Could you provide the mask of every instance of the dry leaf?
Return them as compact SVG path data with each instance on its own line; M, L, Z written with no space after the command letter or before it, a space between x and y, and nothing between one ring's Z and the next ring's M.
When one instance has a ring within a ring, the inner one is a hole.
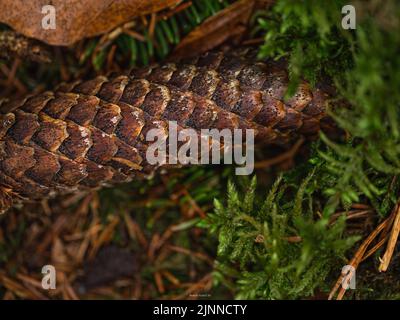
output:
M121 24L136 16L155 12L175 5L181 2L181 0L88 0L84 1L78 0L32 0L28 1L22 0L1 0L0 22L6 23L20 33L26 36L38 39L52 45L69 45L83 38L92 36L107 32ZM46 29L42 27L42 20L45 18L44 22L50 21L45 16L52 12L44 10L42 14L42 8L50 4L55 7L55 29Z
M172 55L172 58L177 58L190 57L207 51L216 47L224 42L228 39L243 34L254 7L256 0L241 0L234 3L220 12L204 21L201 25L196 28L185 37L175 49Z

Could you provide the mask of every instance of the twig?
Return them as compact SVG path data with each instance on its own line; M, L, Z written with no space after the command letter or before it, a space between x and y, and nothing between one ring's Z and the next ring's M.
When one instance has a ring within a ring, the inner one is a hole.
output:
M266 168L276 164L282 163L284 161L290 159L292 159L299 149L304 142L304 138L300 138L293 146L291 149L281 154L276 157L255 163L254 168Z
M146 38L141 34L133 30L129 29L124 29L123 32L135 39L139 41L145 42L146 40Z
M151 15L150 22L148 30L149 37L152 41L154 39L154 35L156 23L157 16L156 13L152 13Z
M245 40L242 43L242 45L257 45L263 43L264 43L265 39L261 37L262 38L257 38Z
M157 288L160 294L163 294L165 292L165 288L163 283L163 279L161 273L158 271L157 270L154 274L154 277Z
M157 18L158 21L167 19L182 11L186 9L192 5L192 1L187 1L189 2L184 2L178 5L172 9L164 13L159 15Z

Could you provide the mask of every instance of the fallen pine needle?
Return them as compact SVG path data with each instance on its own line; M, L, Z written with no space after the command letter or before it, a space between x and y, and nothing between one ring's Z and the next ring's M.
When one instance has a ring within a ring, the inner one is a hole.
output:
M399 234L400 230L400 205L397 205L396 211L396 215L394 220L392 229L388 243L385 253L382 259L380 259L381 262L379 268L379 272L383 272L387 271L389 265L395 249Z
M379 224L377 228L365 239L358 249L349 263L349 266L353 267L354 271L352 271L350 276L353 276L356 269L360 263L379 249L386 241L387 237L384 233L388 231L390 227L394 222L396 216L396 220L398 220L400 208L399 202L392 212L389 217ZM349 280L349 275L342 273L336 282L329 295L328 300L332 300L332 299L340 287L341 287L335 300L342 300L347 289L343 285L345 281ZM379 235L381 235L381 239L373 247L373 248L367 251L367 250L370 245ZM390 254L389 263L391 256Z

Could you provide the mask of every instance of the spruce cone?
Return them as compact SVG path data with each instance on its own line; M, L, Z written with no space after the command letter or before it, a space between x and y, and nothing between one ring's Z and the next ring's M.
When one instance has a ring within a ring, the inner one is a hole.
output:
M302 83L297 94L289 102L283 103L283 95L288 84L287 73L279 63L255 61L254 51L241 49L230 53L210 52L190 61L183 61L133 70L129 75L119 75L108 78L101 76L91 80L61 86L54 92L46 92L17 101L8 102L1 106L0 123L0 182L3 211L10 205L10 195L24 199L35 200L60 192L71 191L81 188L93 188L109 184L123 182L151 173L156 168L147 163L145 155L149 142L145 141L145 133L151 128L162 128L168 136L168 120L176 121L180 128L208 129L212 128L223 129L254 129L257 141L264 144L286 145L301 135L308 137L315 136L326 121L325 106L328 95L323 89L311 90L307 83Z

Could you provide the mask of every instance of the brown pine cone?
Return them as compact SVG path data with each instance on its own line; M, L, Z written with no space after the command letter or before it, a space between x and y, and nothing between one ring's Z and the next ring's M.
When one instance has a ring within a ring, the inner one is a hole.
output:
M193 60L135 69L128 75L119 75L108 78L101 76L91 80L61 86L54 92L46 92L17 101L8 102L1 106L0 123L0 203L4 212L15 197L33 200L43 198L59 192L73 191L79 188L92 188L126 181L152 173L156 168L147 162L145 156L149 143L145 139L145 133L152 128L161 128L168 137L168 121L177 121L179 128L210 129L255 129L256 141L265 144L286 145L301 135L312 137L316 135L327 118L324 108L329 95L321 89L311 90L307 83L302 83L297 94L287 102L282 102L288 81L287 73L280 63L268 62L256 62L253 50L242 49L230 53L211 52Z

